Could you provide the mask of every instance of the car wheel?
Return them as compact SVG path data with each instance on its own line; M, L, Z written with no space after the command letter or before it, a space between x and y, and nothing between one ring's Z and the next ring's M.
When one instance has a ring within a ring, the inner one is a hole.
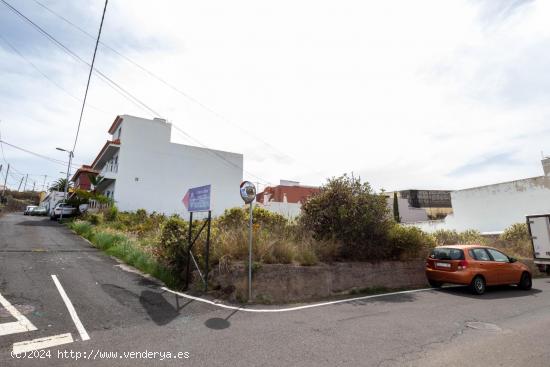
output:
M523 290L530 290L532 287L532 279L530 274L526 272L524 272L521 277L520 283L518 285L519 288Z
M442 283L437 281L431 280L429 279L428 281L431 287L434 288L440 288L442 285Z
M470 285L470 288L473 293L477 295L481 295L485 293L486 287L486 283L484 278L480 276L475 276Z

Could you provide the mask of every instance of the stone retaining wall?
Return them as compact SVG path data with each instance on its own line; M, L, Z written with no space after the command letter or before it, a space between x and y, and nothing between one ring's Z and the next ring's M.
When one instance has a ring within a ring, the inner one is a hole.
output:
M391 261L372 263L361 262L347 263L338 263L330 265L305 266L277 264L264 264L253 273L253 300L277 303L284 303L323 298L366 288L401 288L420 287L428 285L424 274L424 260L406 262ZM246 299L248 294L247 281L247 269L244 264L237 264L221 274L217 268L211 274L212 283L222 290L230 300L239 301Z
M253 272L253 298L254 302L287 303L318 299L348 293L354 290L364 290L368 288L385 288L392 289L422 287L428 286L424 271L425 260L416 260L412 261L387 261L372 263L360 262L337 263L329 265L306 266L278 264L263 264ZM231 301L241 302L246 300L248 292L247 283L247 269L243 263L235 264L222 272L216 268L211 273L210 279L215 288L219 289L223 295ZM520 260L531 268L534 276L541 276L532 260Z

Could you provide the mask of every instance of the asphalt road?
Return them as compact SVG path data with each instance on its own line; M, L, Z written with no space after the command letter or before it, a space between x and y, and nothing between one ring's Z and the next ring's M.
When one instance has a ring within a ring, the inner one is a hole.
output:
M13 214L0 218L0 294L24 319L17 319L12 309L0 306L0 366L137 366L446 366L550 366L550 279L535 279L533 291L522 291L509 286L490 290L483 296L477 298L461 287L401 294L347 302L289 312L254 313L224 309L216 306L180 298L163 291L157 283L120 267L119 263L98 251L64 227L46 219ZM42 339L49 341L61 340L60 336L73 342L51 348L49 357L44 350L13 358L11 352L22 343ZM84 339L51 275L56 276L90 340ZM160 352L180 353L180 359L162 359ZM10 324L17 328L30 325L37 329L10 333ZM107 359L105 353L118 352Z

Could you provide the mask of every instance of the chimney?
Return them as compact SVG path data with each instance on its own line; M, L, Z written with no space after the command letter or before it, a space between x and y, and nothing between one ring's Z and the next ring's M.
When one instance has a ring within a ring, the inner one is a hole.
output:
M544 175L546 176L550 176L550 157L544 157L541 162L543 167Z

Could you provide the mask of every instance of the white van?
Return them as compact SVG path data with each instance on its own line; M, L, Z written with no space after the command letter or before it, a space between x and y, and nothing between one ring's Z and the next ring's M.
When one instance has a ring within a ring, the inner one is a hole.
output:
M529 233L533 248L534 263L537 264L540 271L545 272L550 275L550 214L542 214L540 215L529 215L526 217Z

